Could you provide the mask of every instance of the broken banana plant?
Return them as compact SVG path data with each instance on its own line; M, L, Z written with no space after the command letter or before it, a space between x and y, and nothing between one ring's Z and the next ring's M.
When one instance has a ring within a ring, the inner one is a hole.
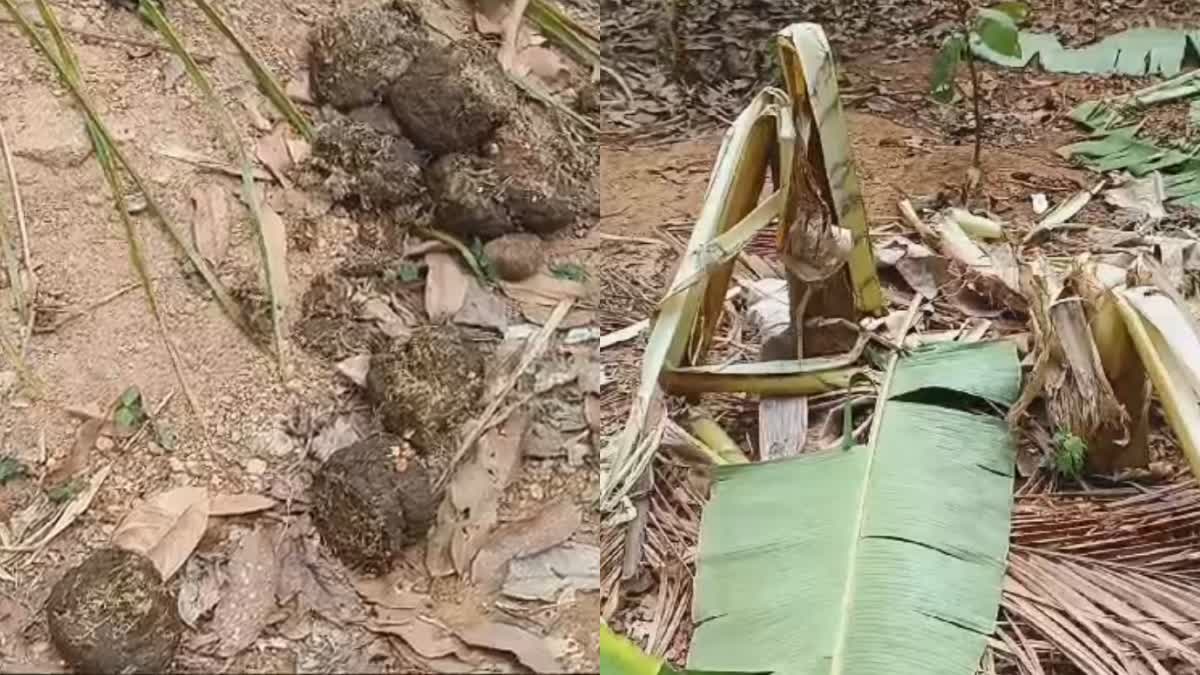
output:
M706 369L701 365L718 326L735 259L754 237L774 222L779 224L778 246L790 271L819 260L821 251L841 250L840 257L817 276L805 276L796 285L837 286L843 311L850 307L849 318L882 310L883 300L868 234L865 208L849 153L849 142L839 99L832 53L822 29L814 24L795 24L777 35L777 53L786 75L786 90L765 89L743 110L726 134L713 169L702 208L677 275L658 309L643 360L641 378L624 430L604 449L601 507L614 511L647 466L656 448L655 434L661 432L660 385L673 392L737 391L762 395L800 396L844 387L859 370L852 366L858 357L806 364L766 362L723 369ZM769 173L775 190L759 200ZM818 248L803 251L793 244L797 238ZM808 220L820 216L822 222L809 230ZM800 213L806 217L803 227L794 227ZM793 311L799 304L793 291Z

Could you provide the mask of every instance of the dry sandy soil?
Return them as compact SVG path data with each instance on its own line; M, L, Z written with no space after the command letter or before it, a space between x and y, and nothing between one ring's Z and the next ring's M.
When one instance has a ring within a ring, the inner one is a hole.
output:
M212 519L189 566L172 580L172 589L201 568L222 568L246 536L268 530L279 548L290 531L311 542L303 488L316 463L306 454L313 437L334 419L371 411L359 393L325 360L293 345L287 377L227 320L196 278L186 274L170 241L144 212L135 216L169 332L200 410L189 410L142 292L137 288L126 241L79 115L51 68L7 19L0 25L0 119L11 141L38 282L36 306L42 314L88 310L74 321L30 338L25 362L41 386L36 393L18 382L10 362L0 373L0 457L18 461L31 475L0 486L0 523L9 533L39 508L51 509L44 495L48 477L70 457L82 459L85 480L107 466L111 471L91 502L66 530L32 553L0 548L0 671L64 668L49 643L42 609L51 588L67 569L106 544L118 524L140 501L170 488L201 485L214 494L248 493L273 497L278 505L262 514ZM136 16L103 0L51 1L75 42L86 87L114 135L145 177L167 213L186 231L191 221L190 193L200 183L216 183L233 195L238 181L162 155L164 149L183 148L224 162L226 157L201 99L180 66ZM520 669L510 651L470 648L454 639L436 656L417 654L402 638L362 627L381 610L346 590L326 589L354 621L331 621L334 611L308 611L303 605L272 607L256 639L233 655L216 648L203 620L186 634L175 666L179 669L290 672ZM544 639L565 670L596 670L598 595L593 591L570 594L550 603L506 602L455 577L429 580L420 551L410 551L393 581L433 603L420 607L421 616L453 626L486 618L511 622ZM379 225L372 218L332 206L321 190L307 190L295 201L274 183L266 190L287 224L291 246L288 265L294 311L313 277L355 259L355 243ZM353 4L334 0L221 2L220 6L284 83L302 74L311 26ZM168 2L167 14L196 54L249 142L265 135L261 118L281 123L236 54L191 3ZM599 527L589 508L596 488L595 459L589 454L569 464L565 457L531 459L504 497L500 522L522 519L561 496L585 514L573 540L595 545ZM106 409L130 386L138 386L148 411L160 409L160 431L128 443L103 438L83 453L71 450L81 422L68 409ZM255 282L258 265L253 231L239 215L217 274L231 286ZM583 221L551 243L547 262L595 266ZM437 31L477 39L467 14L455 4L425 3ZM306 565L328 571L329 558L309 552ZM36 14L33 2L18 2L29 17ZM548 354L568 354L556 342ZM3 212L12 216L7 188ZM499 335L476 334L495 344Z

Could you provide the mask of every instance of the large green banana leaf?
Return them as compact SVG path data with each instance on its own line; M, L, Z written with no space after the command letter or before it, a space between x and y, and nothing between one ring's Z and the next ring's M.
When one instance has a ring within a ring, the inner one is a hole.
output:
M1020 369L1014 346L998 343L954 344L918 351L894 364L883 392L871 444L833 454L718 468L714 495L703 515L693 614L695 626L688 667L707 670L768 670L783 675L973 675L995 623L1008 546L1014 451L1002 413L1019 395Z

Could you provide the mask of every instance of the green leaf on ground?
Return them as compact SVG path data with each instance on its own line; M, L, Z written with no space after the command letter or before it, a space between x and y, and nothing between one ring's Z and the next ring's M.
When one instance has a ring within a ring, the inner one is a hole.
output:
M954 81L960 61L964 53L966 46L965 40L959 34L950 37L944 42L935 59L931 81L931 93L934 99L944 103L952 101L954 97Z
M1004 12L992 9L984 8L979 10L979 14L975 29L981 41L991 49L998 53L1008 57L1017 58L1021 57L1021 46L1019 40L1019 31L1014 19Z
M563 263L552 266L550 270L551 274L555 277L561 279L579 282L585 282L588 276L586 269L582 266L576 263Z

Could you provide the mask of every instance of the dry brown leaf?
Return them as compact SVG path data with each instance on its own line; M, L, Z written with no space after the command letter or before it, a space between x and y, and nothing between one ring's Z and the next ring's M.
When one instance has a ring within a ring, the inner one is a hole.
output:
M425 287L425 304L426 312L432 322L441 323L450 319L463 307L466 297L469 279L454 257L446 253L431 253L425 256L428 272Z
M345 568L323 556L316 537L304 536L292 536L280 545L278 554L280 571L276 594L280 603L285 604L297 598L302 609L310 609L331 622L345 624L361 622L365 617L365 610ZM308 525L299 525L294 529L303 530L309 529Z
M87 468L92 450L106 424L106 420L95 418L85 420L79 427L71 448L66 458L49 471L46 477L46 485L55 487L64 485L79 473Z
M567 279L561 279L542 272L520 282L509 282L501 281L500 285L504 292L515 301L523 304L540 305L553 308L566 299L582 300L588 296L588 290L585 284Z
M564 542L579 528L582 518L579 508L572 502L566 499L561 499L546 506L533 517L525 520L509 523L493 532L488 541L476 557L472 566L472 579L478 583L489 586L499 583L508 564L513 558L531 555L548 549Z
M5 595L0 595L0 647L3 647L8 636L15 636L25 628L30 618L30 612L19 602Z
M439 510L438 521L427 550L427 561L433 574L440 576L457 571L461 574L465 573L497 521L497 511L500 497L520 464L524 442L530 423L529 414L517 411L501 425L485 433L476 444L476 455L458 469L449 484L444 502Z
M395 339L405 338L411 334L411 329L405 320L393 310L386 300L378 297L371 297L363 304L362 313L363 318L377 322L380 329L385 335Z
M404 576L404 571L401 567L388 576L376 577L358 577L353 580L354 587L357 591L366 601L385 608L401 610L409 610L427 608L432 604L429 595L402 589L399 586Z
M336 364L336 370L359 387L366 387L366 378L369 370L370 358L370 354L357 354L343 360Z
M534 78L546 88L552 92L560 90L569 83L571 72L567 62L554 50L540 46L531 46L519 51L514 64L514 72L517 76Z
M454 316L453 321L458 324L497 329L501 331L508 327L510 314L508 304L499 296L482 288L474 279L468 279L468 286L463 305Z
M367 628L375 632L394 635L404 640L416 653L425 658L439 658L453 655L462 647L462 643L448 630L423 617L416 617L406 621L394 623L387 623L376 620L368 621Z
M477 30L484 35L502 35L504 22L508 12L508 3L501 0L476 0L475 5L474 19Z
M286 188L290 188L291 184L286 175L287 170L292 166L292 158L285 137L286 125L281 124L271 133L261 138L258 142L256 148L256 156L278 181Z
M209 504L207 489L200 487L180 487L160 493L136 506L125 518L113 533L112 544L119 548L143 554L152 561L165 580L170 578L185 562L203 537L208 524Z
M297 165L301 165L310 158L312 151L312 147L310 143L303 139L297 139L287 138L286 145L289 156L293 164Z
M211 628L220 641L219 655L226 657L233 656L253 644L267 624L270 616L276 609L275 592L279 571L274 549L274 539L271 528L258 528L244 535L227 566L227 582L224 596L216 608Z
M217 265L225 258L230 242L230 226L229 199L226 189L219 184L210 182L198 185L193 190L190 197L193 205L192 234L197 251L211 264Z
M311 83L311 77L308 70L300 70L293 79L289 81L285 88L285 95L290 99L297 102L308 104L312 104L315 102L312 94Z
M247 112L254 127L261 131L270 131L273 125L262 113L260 107L260 97L254 89L246 89L243 93L239 100Z
M287 267L287 232L281 217L264 202L260 206L262 234L265 244L265 253L269 261L268 268L269 276L268 283L274 302L278 302L278 309L281 314L289 303L289 283Z
M594 311L577 308L572 308L559 324L559 329L566 330L592 325L597 321ZM553 312L553 307L538 304L520 303L521 314L530 322L540 326L546 323Z
M269 509L275 506L277 502L272 498L261 495L249 493L239 494L221 494L210 499L209 516L229 516L249 514Z
M222 576L217 565L204 562L199 558L192 558L188 562L183 574L177 600L177 608L180 618L185 624L194 629L199 619L213 609L221 599Z
M455 631L459 638L470 645L513 653L521 663L536 673L548 673L561 671L562 667L547 643L546 639L516 626L498 622L485 621L456 628Z

